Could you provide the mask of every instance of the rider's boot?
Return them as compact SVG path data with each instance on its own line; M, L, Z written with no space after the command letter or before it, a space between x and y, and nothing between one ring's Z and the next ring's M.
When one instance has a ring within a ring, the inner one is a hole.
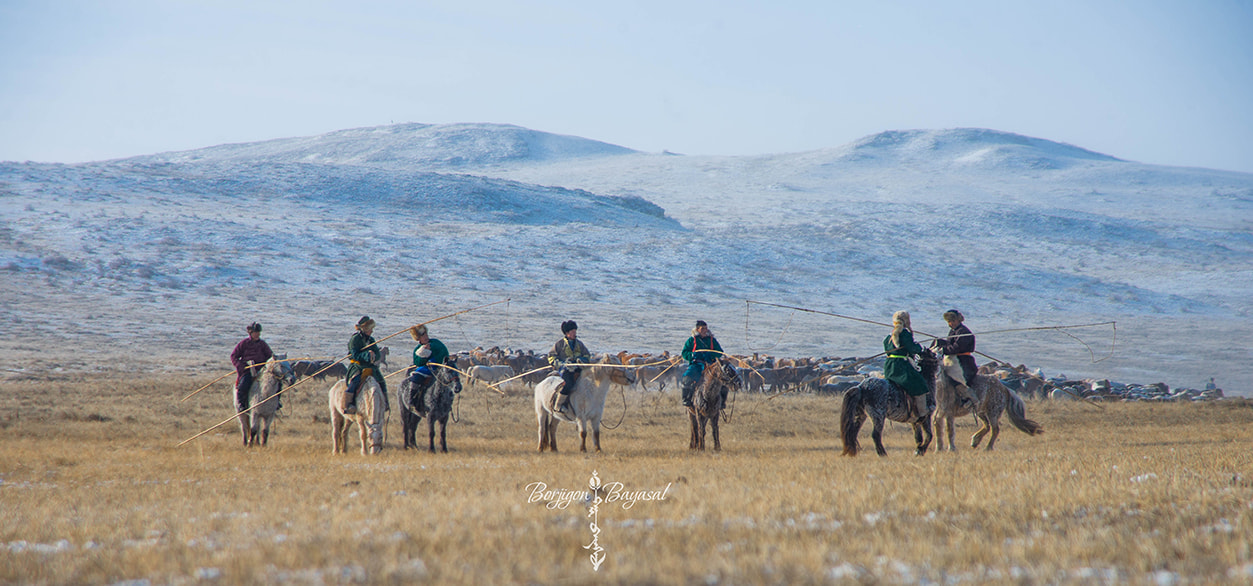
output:
M341 412L346 415L351 415L356 414L356 410L355 401L356 393L361 383L361 376L359 375L350 381L343 395Z

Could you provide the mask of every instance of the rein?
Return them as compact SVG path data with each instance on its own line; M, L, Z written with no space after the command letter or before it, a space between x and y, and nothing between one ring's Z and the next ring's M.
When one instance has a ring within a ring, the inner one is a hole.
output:
M627 404L625 396L625 391L623 386L619 385L624 407L620 418L617 424L611 427L606 424L602 422L602 426L609 430L614 430L618 428L622 423L625 417L627 410Z

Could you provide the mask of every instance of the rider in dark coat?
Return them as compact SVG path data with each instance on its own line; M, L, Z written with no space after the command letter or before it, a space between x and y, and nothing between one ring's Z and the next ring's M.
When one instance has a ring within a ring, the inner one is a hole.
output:
M969 328L963 324L964 317L957 309L951 309L943 314L944 319L950 328L948 337L934 341L932 345L943 353L942 372L954 382L963 406L970 407L974 401L970 388L974 383L978 370L973 354L975 350L975 337Z
M913 335L909 313L905 311L898 311L893 316L893 332L884 339L884 346L887 357L884 368L884 377L904 389L913 405L917 421L921 421L930 414L926 401L926 395L930 391L926 382L920 372L913 367L907 358L923 353L923 348L913 340Z
M273 352L266 342L260 338L262 327L259 323L253 322L245 328L249 336L240 341L231 352L230 359L237 372L237 377L235 389L235 405L238 413L248 409L248 394L254 380L254 376L251 365L260 365L273 357Z
M350 363L346 375L347 386L344 396L344 402L341 409L344 414L356 414L355 398L362 381L362 376L373 376L383 392L383 396L387 398L387 390L385 380L382 373L376 364L381 356L381 350L372 335L376 322L368 316L363 316L355 326L356 331L350 339L349 344Z
M559 389L560 399L555 406L556 411L564 410L569 403L569 397L574 388L581 369L577 364L585 364L590 362L590 353L584 344L577 339L577 323L571 319L561 324L563 338L556 342L548 357L549 364L554 368L564 381Z
M682 376L682 399L684 407L692 407L694 391L707 365L714 362L723 355L723 349L710 331L705 321L697 319L691 335L683 346L681 356L690 363Z
M413 403L421 413L425 416L425 405L424 396L426 391L434 380L435 373L431 370L430 363L444 365L449 357L449 352L445 345L438 339L430 338L426 325L419 325L410 329L411 337L420 344L414 348L413 361L414 368L409 378L415 393ZM456 380L455 370L453 376Z

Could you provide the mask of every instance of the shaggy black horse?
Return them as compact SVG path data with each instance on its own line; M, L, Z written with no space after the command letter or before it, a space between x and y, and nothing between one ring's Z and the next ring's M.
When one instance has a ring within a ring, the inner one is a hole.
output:
M448 452L446 440L446 427L452 408L455 393L459 393L463 389L455 371L442 365L432 364L431 368L435 379L427 390L421 400L427 418L430 442L429 451L435 453L435 424L440 423L440 444L442 452ZM416 429L422 416L419 408L416 385L407 378L399 385L398 396L401 406L402 435L405 449L416 448Z
M872 437L879 455L884 456L886 452L882 443L882 433L885 419L911 424L914 431L917 455L925 454L933 439L931 420L929 416L920 421L913 421L909 407L910 402L903 388L883 378L869 378L845 392L840 423L843 455L856 456L860 448L857 437L868 412L873 421ZM938 370L939 360L930 350L925 350L919 360L920 371L928 386L927 402L929 410L934 410L935 405L934 388L935 375Z

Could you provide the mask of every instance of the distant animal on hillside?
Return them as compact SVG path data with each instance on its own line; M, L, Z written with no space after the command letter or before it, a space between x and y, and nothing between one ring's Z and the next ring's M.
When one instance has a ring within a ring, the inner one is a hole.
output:
M286 355L275 355L265 363L252 367L261 371L259 375L254 377L248 396L249 411L238 416L243 436L244 445L249 447L266 446L272 422L279 407L279 402L276 395L282 391L284 382L289 382L293 379L288 363L280 361L285 360Z
M946 433L950 452L956 450L954 439L954 418L973 413L981 426L971 437L971 448L977 448L986 434L991 433L985 450L992 450L1000 431L999 419L1003 411L1013 426L1023 432L1033 436L1044 433L1043 427L1038 423L1025 417L1025 402L995 377L986 375L977 375L970 391L977 398L972 409L962 408L956 394L956 384L940 370L935 375L934 385L936 405L933 416L937 439L937 450L944 451Z
M725 357L709 364L704 368L700 382L696 386L693 397L693 407L688 411L691 427L689 449L704 450L707 426L711 429L714 443L714 451L720 451L719 419L726 404L729 391L740 388L741 382L739 374Z
M856 456L860 448L857 437L868 411L873 421L872 436L878 455L885 456L886 451L882 443L882 433L885 419L911 424L914 431L917 455L924 455L933 439L931 420L928 416L921 421L913 421L909 407L910 402L904 390L885 378L868 378L845 392L840 420L840 428L843 447L842 455ZM928 384L927 403L929 408L934 408L934 382L939 363L938 357L928 350L920 355L919 363L921 374Z
M383 448L384 436L384 424L387 401L381 388L373 376L363 376L356 394L356 414L346 415L341 410L344 392L347 388L346 381L340 379L328 389L328 400L332 425L333 453L346 453L348 427L354 423L358 426L362 448L362 455L379 454ZM387 351L385 347L381 357L375 364L379 369L385 369Z
M402 433L405 449L416 448L416 429L423 413L427 419L430 445L429 450L435 453L435 427L437 422L440 427L440 446L442 452L447 452L446 429L451 412L455 393L461 393L462 387L455 371L439 365L432 365L434 380L424 394L420 407L417 402L415 385L407 378L400 384L397 392L401 409Z
M633 378L625 369L589 366L584 367L569 398L569 404L574 413L570 415L568 411L558 412L554 411L554 400L562 379L554 373L534 387L534 403L538 426L539 452L549 449L557 451L555 432L559 421L574 421L579 429L581 441L581 451L587 452L586 440L589 428L592 432L595 452L601 452L600 427L606 395L611 384L629 385L633 383Z

